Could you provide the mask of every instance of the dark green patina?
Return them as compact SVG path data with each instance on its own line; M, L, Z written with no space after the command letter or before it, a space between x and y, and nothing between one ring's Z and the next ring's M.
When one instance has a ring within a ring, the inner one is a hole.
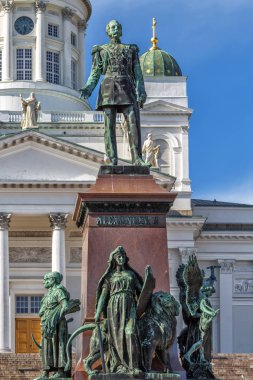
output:
M142 166L146 165L142 160L141 146L140 123L139 107L142 107L146 100L146 95L143 78L139 61L138 48L135 44L122 44L120 39L122 35L122 25L117 21L112 19L105 28L110 39L110 43L103 45L95 45L92 50L93 62L91 72L86 84L81 90L81 97L87 99L92 93L102 75L104 75L99 91L96 109L103 111L104 115L105 131L104 135L106 155L106 159L110 164L117 165L118 159L116 139L116 117L117 113L123 113L127 125L128 137L133 165Z
M98 283L95 316L95 323L86 324L77 330L71 337L68 343L68 356L71 357L69 348L73 339L79 334L90 329L94 330L90 342L90 353L84 360L84 367L89 376L96 378L114 377L118 379L129 377L164 379L180 379L180 375L172 373L168 349L173 345L176 334L176 317L179 313L179 303L168 293L161 291L153 293L155 282L150 266L146 266L144 283L141 277L129 264L129 260L123 247L119 245L110 255L107 269ZM155 354L164 365L164 373L159 373L152 371L152 361ZM101 372L91 367L101 356L105 369ZM103 315L103 321L99 320Z
M195 255L191 255L187 264L182 264L179 268L176 275L178 285L180 289L180 302L182 306L182 312L184 321L186 326L179 335L178 340L180 355L183 367L186 370L188 379L216 379L212 371L211 360L212 337L211 336L212 320L217 314L219 310L214 310L208 298L215 292L213 284L216 279L214 275L214 267L211 267L211 276L204 280L204 272L200 269Z
M67 342L69 337L68 332L68 322L72 321L72 319L68 321L65 317L66 315L80 310L80 300L71 300L70 295L66 288L61 284L62 276L59 272L49 272L44 277L44 285L48 292L42 299L39 314L41 319L42 339L41 345L35 342L39 348L42 361L43 371L42 375L34 380L43 380L48 379L51 372L54 374L49 378L56 379L71 378L71 363L68 371L64 370L67 360L66 350Z

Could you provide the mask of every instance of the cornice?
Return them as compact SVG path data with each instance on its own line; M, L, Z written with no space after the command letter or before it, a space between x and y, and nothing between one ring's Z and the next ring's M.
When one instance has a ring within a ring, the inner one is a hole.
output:
M167 217L166 222L167 220L167 225L170 229L172 227L181 228L179 227L186 229L201 229L206 220L206 218L202 218L182 217Z
M198 241L228 241L226 240L233 241L253 241L253 233L248 232L242 233L226 233L228 232L220 233L210 233L202 232L200 236L198 237Z
M94 163L103 164L104 162L103 154L98 152L94 153L86 149L79 146L77 147L65 142L64 143L59 140L57 140L46 135L39 135L33 132L28 133L30 134L24 135L18 136L18 134L15 138L11 137L6 139L0 140L0 151L10 148L17 145L29 142L33 142L41 144L47 147L55 149L75 156L80 158L87 159L94 162Z
M18 182L7 182L1 183L0 181L0 191L1 189L5 190L8 189L9 192L12 189L21 189L28 190L32 189L34 192L34 189L38 190L43 189L59 189L72 190L89 189L95 182L90 181L90 183L83 184L70 182L59 183L53 182L29 182L25 183L24 180L22 183Z
M91 15L92 11L92 7L90 1L91 0L82 0L86 7L87 11L87 21L88 21Z

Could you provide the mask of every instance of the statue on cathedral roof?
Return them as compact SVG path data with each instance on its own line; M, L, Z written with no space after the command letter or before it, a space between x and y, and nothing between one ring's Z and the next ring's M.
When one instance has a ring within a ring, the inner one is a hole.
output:
M116 119L117 113L123 113L126 122L131 155L133 165L142 166L148 165L142 160L140 120L139 108L142 108L147 96L145 90L143 78L138 55L139 50L136 44L121 44L122 26L117 20L111 20L106 27L106 32L110 39L109 44L99 45L95 45L92 50L93 61L91 72L86 84L81 90L81 97L85 99L90 97L98 82L102 74L104 78L100 86L96 109L103 111L104 115L105 132L104 136L106 156L106 163L109 159L111 165L117 165L118 161L116 138Z
M59 272L49 272L44 277L44 285L48 292L42 299L39 314L41 320L42 340L41 345L38 344L33 337L34 342L39 348L42 361L43 374L34 380L45 380L49 378L50 371L54 373L50 378L58 379L67 378L71 379L71 365L70 367L70 371L65 371L64 368L67 362L66 347L69 336L68 331L68 322L72 322L72 319L66 321L66 315L80 310L80 301L76 299L74 300L70 299L70 295L66 288L61 284L63 277Z
M38 127L37 123L39 110L41 109L41 104L37 100L34 92L31 92L30 96L26 99L25 99L20 95L21 104L23 113L22 116L21 125L22 129L34 128Z
M145 154L145 162L151 166L154 167L158 168L159 167L158 162L158 157L160 149L160 145L156 145L152 138L152 133L148 133L147 137L148 138L144 141L142 149L142 153Z

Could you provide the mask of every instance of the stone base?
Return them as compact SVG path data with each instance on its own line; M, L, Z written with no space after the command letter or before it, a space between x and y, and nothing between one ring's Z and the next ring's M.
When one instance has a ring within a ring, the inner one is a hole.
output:
M54 378L57 380L71 380L73 379L69 377L65 378L67 377L63 378L61 377L59 378ZM54 379L52 376L50 377L45 378L47 377L39 377L40 380L47 380ZM38 377L34 379L35 380L39 379L38 378Z
M64 378L60 377L62 378L58 378L55 380L72 380L72 378L67 377L69 378ZM39 378L41 379L46 380L55 379L52 377L46 378L44 377L45 378ZM38 378L33 379L35 380Z
M126 374L108 373L109 374L100 373L91 375L87 378L90 380L120 380L125 379L146 380L177 380L181 379L181 375L174 373L167 373L152 372L148 373L143 373L143 376L134 377L133 375Z

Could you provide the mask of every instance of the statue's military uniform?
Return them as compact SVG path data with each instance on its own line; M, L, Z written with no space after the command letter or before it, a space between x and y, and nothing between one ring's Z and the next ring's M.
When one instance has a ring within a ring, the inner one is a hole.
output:
M105 45L95 45L92 50L93 60L92 72L86 84L92 92L96 86L102 73L105 76L101 84L98 97L96 109L98 110L102 110L104 106L119 105L124 105L135 104L139 97L139 95L145 93L144 83L138 57L138 48L136 45L114 44L107 44Z
M138 103L143 104L146 99L146 94L138 54L138 46L131 44L112 43L103 45L95 45L92 51L93 61L91 73L83 90L90 96L97 84L101 75L105 76L100 86L96 109L104 111L105 133L104 137L106 154L112 164L117 165L116 127L116 117L117 113L123 113L128 130L128 136L132 161L136 166L144 162L141 159L141 145L140 122L139 107Z

